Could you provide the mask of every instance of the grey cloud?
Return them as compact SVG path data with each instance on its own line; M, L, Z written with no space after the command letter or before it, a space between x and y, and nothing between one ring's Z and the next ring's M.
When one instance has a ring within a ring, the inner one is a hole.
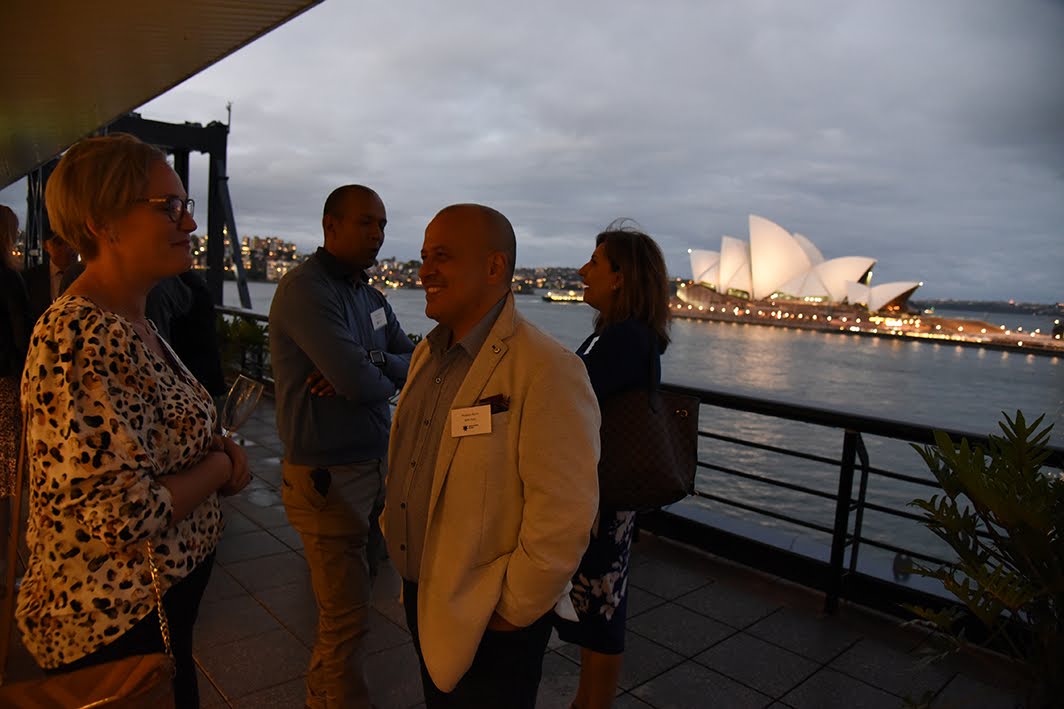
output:
M660 240L673 273L687 276L687 248L715 248L722 234L746 237L748 213L760 214L810 237L829 257L860 254L878 258L875 280L925 280L924 295L1059 300L1060 225L1064 220L1064 95L1057 78L1064 27L1064 4L1042 0L843 2L658 3L436 3L424 1L389 5L324 3L143 108L148 118L206 121L224 116L225 100L234 100L234 124L230 139L230 184L242 234L280 234L310 249L320 241L320 204L333 186L354 180L374 185L389 206L390 228L385 255L416 256L425 224L440 207L454 201L482 201L503 209L518 229L520 264L581 264L596 232L617 216L632 216Z

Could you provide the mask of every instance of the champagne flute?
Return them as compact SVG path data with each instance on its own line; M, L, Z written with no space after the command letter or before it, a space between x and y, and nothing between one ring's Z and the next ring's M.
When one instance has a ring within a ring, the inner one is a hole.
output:
M221 414L222 435L228 438L247 421L262 395L264 387L263 383L241 374L237 378L228 393Z

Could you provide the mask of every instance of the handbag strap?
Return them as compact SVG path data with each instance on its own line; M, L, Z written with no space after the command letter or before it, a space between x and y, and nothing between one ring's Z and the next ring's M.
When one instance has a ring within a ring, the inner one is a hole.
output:
M165 611L159 579L159 573L155 562L152 544L150 540L145 540L145 546L150 569L161 635L164 643L165 653L170 660L171 672L172 677L176 675L176 661L172 649L168 618Z

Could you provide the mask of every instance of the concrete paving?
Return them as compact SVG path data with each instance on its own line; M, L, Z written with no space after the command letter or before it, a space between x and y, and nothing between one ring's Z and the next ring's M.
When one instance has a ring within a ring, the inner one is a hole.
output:
M921 659L929 643L925 633L899 627L898 621L846 604L832 617L822 614L823 595L643 532L633 549L627 649L615 708L769 707L799 709L933 707L980 707L1010 709L1023 703L1023 691L1017 675L1001 658L967 655L928 665ZM246 441L255 480L241 495L225 500L226 528L197 626L195 647L203 706L264 709L303 706L303 677L315 635L316 609L299 537L288 524L280 498L281 452L274 425L272 402L266 401L237 435ZM399 578L386 566L374 590L368 666L374 704L381 709L423 707L418 666L399 601ZM570 707L579 678L579 649L553 639L546 654L538 706L547 709ZM32 665L15 653L12 678L34 674Z

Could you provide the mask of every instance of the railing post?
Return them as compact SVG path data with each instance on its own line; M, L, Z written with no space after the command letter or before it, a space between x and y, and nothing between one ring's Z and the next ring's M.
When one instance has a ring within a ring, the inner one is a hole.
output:
M825 613L835 613L842 588L844 569L844 557L848 534L853 482L859 435L857 431L846 429L844 433L844 441L838 488L829 566L829 575L826 592Z
M857 456L860 462L861 473L858 488L858 494L855 506L855 515L853 529L853 536L848 569L850 573L855 573L862 536L864 509L866 499L870 464L867 449L863 440L863 436L858 431L857 438Z

